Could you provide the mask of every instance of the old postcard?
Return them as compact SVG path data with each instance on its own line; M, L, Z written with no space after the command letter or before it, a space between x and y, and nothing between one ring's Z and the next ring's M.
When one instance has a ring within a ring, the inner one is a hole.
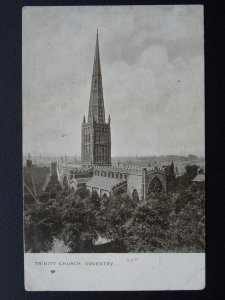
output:
M156 6L24 7L22 14L23 22L22 29L23 152L24 228L25 289L35 291L167 290L194 290L203 289L205 285L205 160L204 115L204 45L203 6L199 5Z

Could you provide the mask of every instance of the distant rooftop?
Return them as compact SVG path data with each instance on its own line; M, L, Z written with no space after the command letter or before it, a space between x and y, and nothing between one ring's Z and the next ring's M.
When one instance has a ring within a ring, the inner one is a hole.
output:
M77 168L81 169L82 168L81 164L80 164L76 162L65 162L61 163L61 166L64 167Z
M31 193L36 196L40 196L42 192L42 188L46 180L47 175L50 173L50 168L48 167L38 167L33 165L30 167L24 167L23 172L23 176L25 188L29 193Z
M194 182L200 183L205 182L205 174L199 174L191 181Z

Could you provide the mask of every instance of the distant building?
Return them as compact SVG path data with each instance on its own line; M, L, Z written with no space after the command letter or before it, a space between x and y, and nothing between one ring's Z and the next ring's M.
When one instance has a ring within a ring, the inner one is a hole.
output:
M192 181L193 183L200 184L198 183L202 184L200 183L205 183L205 174L197 174L193 180Z
M33 165L32 161L29 154L29 157L26 162L26 165L23 170L24 194L24 199L25 203L33 202L42 199L56 198L57 192L62 191L62 186L59 181L57 169L57 162L52 162L50 167L44 166L38 167L40 166Z
M205 188L205 174L201 173L198 173L194 178L192 181L193 185L193 187L198 188L196 189L201 190Z

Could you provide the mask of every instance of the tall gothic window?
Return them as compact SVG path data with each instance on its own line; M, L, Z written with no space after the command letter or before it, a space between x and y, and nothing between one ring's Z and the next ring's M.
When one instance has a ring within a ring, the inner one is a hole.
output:
M163 189L161 181L158 179L159 178L155 176L152 180L149 185L148 192L149 193L158 193L162 192Z

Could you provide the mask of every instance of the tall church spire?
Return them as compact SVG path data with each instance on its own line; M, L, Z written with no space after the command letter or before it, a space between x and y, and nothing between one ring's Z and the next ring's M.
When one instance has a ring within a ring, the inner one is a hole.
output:
M98 30L97 32L96 43L93 69L92 80L90 98L89 104L88 119L88 123L92 123L93 120L98 123L104 123L105 121L105 115L104 104L103 91L102 82L101 69L100 60L99 47Z
M82 166L111 166L111 137L110 116L108 122L105 122L105 114L103 92L101 70L99 48L98 31L97 33L95 50L94 63L92 77L91 89L87 123L84 118L82 123L81 156Z

